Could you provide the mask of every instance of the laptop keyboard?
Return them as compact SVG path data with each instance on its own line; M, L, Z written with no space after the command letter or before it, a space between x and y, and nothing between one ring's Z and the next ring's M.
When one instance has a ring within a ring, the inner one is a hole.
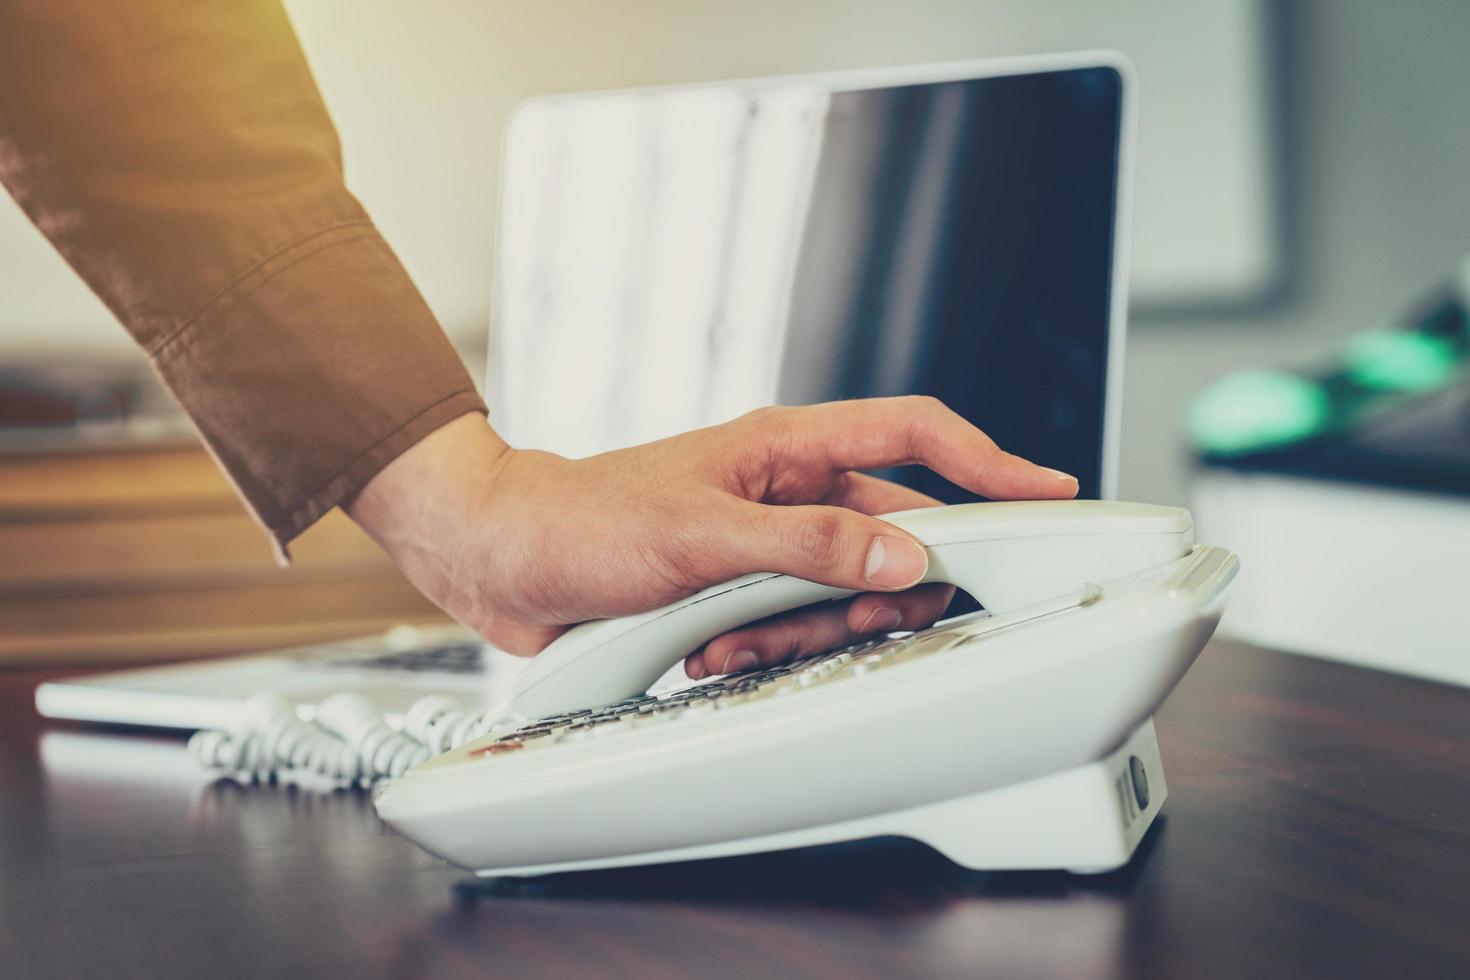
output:
M323 666L357 670L378 670L394 672L416 672L462 674L476 674L484 672L484 646L474 643L457 643L438 646L390 652L374 657L347 658L325 661Z

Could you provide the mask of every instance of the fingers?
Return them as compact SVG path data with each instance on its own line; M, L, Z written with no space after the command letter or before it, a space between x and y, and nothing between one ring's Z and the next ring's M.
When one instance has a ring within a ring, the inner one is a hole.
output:
M822 603L761 621L720 636L685 660L685 673L694 679L770 666L844 646L875 634L924 628L941 617L955 591L947 585L930 584L897 594L862 595L849 602Z
M924 395L837 402L784 410L770 417L786 427L782 441L797 462L821 460L833 470L871 469L921 463L963 488L993 499L1070 498L1078 492L1076 478L1035 464L1000 449L987 435L936 399Z
M871 515L885 514L925 507L940 506L942 502L910 488L865 474L850 471L841 475L822 503L845 507Z
M707 557L712 562L718 562L729 578L752 571L779 572L818 583L858 591L896 591L916 585L928 571L928 556L922 545L907 532L878 519L843 507L815 505L801 506L771 506L740 501L734 504L722 523L721 549Z
M929 625L942 616L955 594L955 587L940 583L930 583L899 594L865 594L854 598L848 605L846 612L846 624L853 635L920 629Z
M849 632L846 625L846 603L823 603L756 622L716 638L685 660L685 674L696 680L714 674L742 672L791 660L808 652L830 649L842 645Z
M849 472L840 477L821 505L771 506L736 500L728 510L719 510L718 542L711 541L703 553L722 568L712 579L729 578L755 570L780 572L824 584L861 591L879 589L896 591L914 586L928 570L928 558L921 543L909 533L870 515L939 505L937 501L922 493L863 474Z

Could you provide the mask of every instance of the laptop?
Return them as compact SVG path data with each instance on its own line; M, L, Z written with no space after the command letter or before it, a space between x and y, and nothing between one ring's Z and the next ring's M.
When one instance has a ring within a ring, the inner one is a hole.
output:
M250 695L269 691L296 705L301 720L312 721L316 704L333 694L348 691L365 696L393 726L401 722L403 713L418 699L433 694L447 696L471 709L492 703L523 661L494 650L466 628L455 626L429 628L402 626L376 636L233 657L80 676L41 684L35 693L38 713L49 718L186 730L234 728Z
M1013 451L1079 476L1081 497L1111 498L1116 480L1126 267L1123 261L1133 119L1120 58L1108 53L1083 53L534 98L518 105L504 133L487 392L496 426L510 442L579 457L727 420L761 405L915 393L936 395ZM184 729L228 727L249 695L269 690L294 703L305 720L329 694L351 690L368 697L392 723L420 696L444 692L472 708L501 700L521 662L491 649L465 629L445 628L181 665L68 678L40 686L36 706L47 717ZM885 475L949 502L971 499L926 471L908 467Z

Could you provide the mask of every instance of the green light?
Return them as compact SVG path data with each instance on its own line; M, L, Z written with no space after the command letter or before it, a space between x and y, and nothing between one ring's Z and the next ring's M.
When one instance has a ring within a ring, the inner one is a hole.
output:
M1455 371L1457 355L1447 339L1408 330L1380 330L1359 335L1349 345L1346 352L1348 371L1353 380L1366 387L1382 390L1416 392L1434 388L1444 383Z
M1203 450L1219 454L1235 454L1274 447L1295 441L1319 431L1327 421L1330 410L1327 394L1315 383L1291 374L1262 370L1248 370L1229 375L1212 385L1194 399L1187 414L1187 428L1196 445Z

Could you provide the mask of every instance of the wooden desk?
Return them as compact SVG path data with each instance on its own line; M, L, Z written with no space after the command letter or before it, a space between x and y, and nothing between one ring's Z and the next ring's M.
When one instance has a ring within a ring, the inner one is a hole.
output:
M1057 873L970 874L915 844L886 842L553 879L469 901L455 895L460 875L381 827L362 793L327 796L208 783L184 761L179 738L101 733L39 723L29 707L34 684L57 671L0 675L0 976L543 976L1370 977L1470 976L1470 691L1218 643L1210 647L1158 718L1171 795L1164 816L1128 869L1094 879Z
M330 513L293 543L294 565L285 571L275 566L267 537L252 521L219 469L193 439L175 441L18 448L0 445L0 667L88 663L105 664L234 653L369 634L400 622L445 623L445 616L409 584L376 546L340 510ZM272 611L263 623L261 609Z

